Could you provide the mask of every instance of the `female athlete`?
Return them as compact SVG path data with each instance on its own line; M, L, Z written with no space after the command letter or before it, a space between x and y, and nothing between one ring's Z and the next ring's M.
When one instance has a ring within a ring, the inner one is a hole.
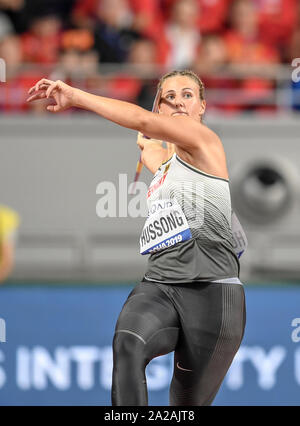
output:
M136 130L151 139L139 137L138 144L142 152L142 161L155 175L147 193L148 215L140 240L141 254L149 254L148 267L142 282L133 289L123 307L116 325L113 343L113 362L112 405L140 406L148 404L148 398L145 371L147 364L155 357L174 351L174 370L170 388L170 405L207 405L211 404L240 345L245 328L245 302L243 286L239 279L239 260L235 251L231 225L231 206L229 182L225 155L221 139L201 121L206 107L203 84L196 74L188 70L172 72L162 77L159 84L159 105L158 114L146 110L136 105L122 101L94 95L69 86L61 81L41 80L29 91L29 101L47 98L54 99L54 104L47 107L50 112L59 112L71 107L76 107L95 112L104 118L124 127ZM165 149L158 141L167 141L169 149Z

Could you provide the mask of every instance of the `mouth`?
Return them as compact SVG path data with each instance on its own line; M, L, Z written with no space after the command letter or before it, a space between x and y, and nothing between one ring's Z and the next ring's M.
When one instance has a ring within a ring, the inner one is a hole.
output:
M188 113L183 111L177 111L173 113L172 112L172 116L179 115L188 115Z

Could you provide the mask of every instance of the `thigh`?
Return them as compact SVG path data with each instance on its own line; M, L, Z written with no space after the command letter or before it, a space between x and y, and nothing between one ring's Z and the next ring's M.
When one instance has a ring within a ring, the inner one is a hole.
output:
M245 303L243 286L236 284L199 284L199 288L174 289L173 294L174 300L182 304L184 294L184 305L180 311L181 331L174 359L174 373L172 385L173 403L199 405L210 405L240 345L243 336L245 324ZM181 399L176 402L179 394Z
M245 302L243 286L238 284L198 283L199 287L187 286L187 288L177 287L173 289L173 297L175 306L178 305L177 310L179 312L181 332L177 351L179 355L182 352L186 359L205 366L210 359L212 352L216 350L222 350L226 348L234 348L239 345L243 335L245 323Z
M123 307L116 324L115 333L128 333L134 335L144 343L148 363L153 357L168 353L174 350L177 343L180 324L178 315L170 298L154 283L146 283L142 282L133 289Z

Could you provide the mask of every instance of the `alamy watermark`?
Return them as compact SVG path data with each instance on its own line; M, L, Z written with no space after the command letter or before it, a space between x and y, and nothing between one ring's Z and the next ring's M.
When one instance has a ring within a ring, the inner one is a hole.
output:
M106 181L101 182L97 185L96 194L101 195L96 205L96 213L99 218L109 217L113 218L118 217L130 217L134 218L147 216L147 205L146 201L147 189L147 185L143 182L136 182L133 194L133 183L128 185L127 174L119 174L118 187L114 182ZM130 195L134 195L130 200Z
M113 218L120 217L129 217L133 218L142 217L146 218L153 213L152 208L147 202L155 191L161 191L159 195L156 199L164 200L177 199L183 210L189 212L189 220L196 220L198 224L203 223L204 211L204 186L203 182L182 181L174 182L167 188L163 187L164 175L158 181L152 181L149 188L144 182L128 183L127 174L119 174L118 187L114 182L106 181L100 182L96 188L96 194L101 195L98 200L96 206L96 215L101 218L109 217Z
M296 343L300 342L300 318L294 318L291 323L292 328L293 327L297 327L292 331L291 335L291 338L294 343Z
M2 58L0 58L0 83L5 83L6 81L6 63L4 59Z
M291 77L293 82L296 83L300 82L300 58L294 58L291 64L292 67L295 68L292 73L292 77Z
M0 318L0 341L1 343L5 343L6 341L6 323L4 319Z

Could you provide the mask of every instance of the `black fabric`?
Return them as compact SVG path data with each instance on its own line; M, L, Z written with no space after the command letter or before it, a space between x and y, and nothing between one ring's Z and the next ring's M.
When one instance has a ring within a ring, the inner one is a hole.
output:
M148 404L145 369L150 360L158 356L174 351L174 371L170 389L170 405L207 405L211 404L240 345L243 336L245 324L245 303L243 285L205 282L170 285L150 282L142 282L135 287L128 297L117 321L113 345L114 366L113 371L112 406L140 406Z

